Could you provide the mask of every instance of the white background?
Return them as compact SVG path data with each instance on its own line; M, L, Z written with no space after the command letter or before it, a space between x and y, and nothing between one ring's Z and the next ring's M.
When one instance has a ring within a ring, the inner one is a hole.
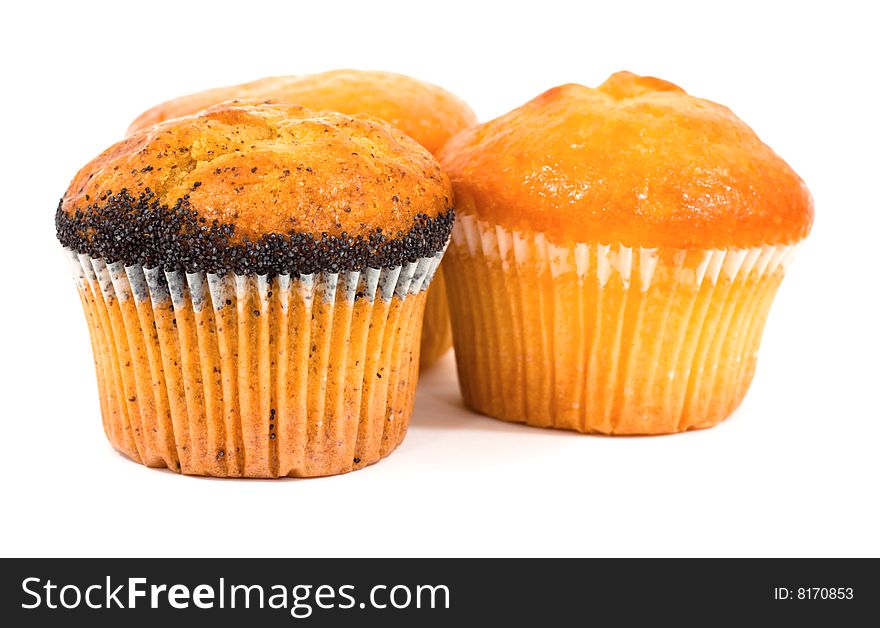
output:
M878 59L877 16L868 13L872 3L692 3L503 3L454 2L265 4L248 2L57 3L7 3L2 21L2 168L5 198L0 229L4 283L0 346L0 555L444 555L880 555L880 458L878 258ZM666 78L696 94L729 105L798 171L814 193L817 215L813 230L780 290L768 323L754 385L741 408L717 429L668 437L606 438L539 430L478 417L460 406L452 355L423 377L408 437L391 458L351 475L314 480L224 481L183 477L134 465L110 448L102 432L86 326L67 266L54 237L53 212L75 170L121 136L132 118L154 103L185 93L274 74L310 73L339 67L394 70L443 85L467 100L485 121L562 82L596 85L619 68Z

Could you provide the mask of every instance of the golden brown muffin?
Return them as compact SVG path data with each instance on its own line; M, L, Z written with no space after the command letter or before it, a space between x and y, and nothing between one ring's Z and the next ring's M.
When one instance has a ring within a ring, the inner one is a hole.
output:
M461 387L468 406L492 416L537 425L613 434L664 433L714 425L737 408L751 381L764 320L795 243L807 236L813 219L813 202L801 178L726 107L693 97L667 81L620 72L596 90L575 84L554 88L509 114L458 134L440 154L454 186L458 217L445 267L457 280L448 287Z
M432 365L452 347L453 343L446 289L446 284L442 262L436 271L431 287L428 291L421 335L420 368L426 368Z
M403 438L413 402L419 355L418 339L427 288L446 243L452 222L450 183L428 151L384 122L332 113L317 114L298 105L222 106L145 128L105 151L77 174L59 205L56 220L58 238L70 252L92 338L105 433L117 449L148 466L163 466L189 474L254 477L309 476L341 473L370 464L391 452Z
M130 133L164 120L194 113L224 101L235 100L262 101L269 100L296 103L315 110L327 110L350 114L368 114L386 121L400 129L435 154L453 134L477 122L473 111L461 100L445 89L396 73L344 69L312 75L271 77L239 85L217 88L177 98L153 107L139 116L128 129ZM452 344L447 305L441 270L437 277L436 286L428 292L422 341L421 361L423 366L427 366L448 350Z
M368 114L394 125L433 153L439 151L450 137L459 131L476 123L475 113L460 99L442 88L404 75L387 72L344 69L310 75L270 77L243 84L212 89L173 99L149 109L138 117L129 128L130 133L161 121L198 112L225 101L240 99L276 100L299 104L314 110L339 112L351 115Z
M542 232L556 241L588 241L595 238L641 246L704 247L749 246L755 243L787 243L805 238L812 221L812 200L802 180L727 107L693 97L667 81L620 72L596 89L570 83L550 90L513 112L458 136L444 155L445 166L455 173L456 189L471 196L477 217L515 229L527 228Z

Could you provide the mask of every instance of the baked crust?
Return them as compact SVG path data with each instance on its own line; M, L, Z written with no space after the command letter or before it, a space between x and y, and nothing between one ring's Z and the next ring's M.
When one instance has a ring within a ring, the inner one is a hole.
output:
M813 219L813 202L805 185L795 172L726 107L691 96L672 83L621 71L595 89L573 84L556 87L504 116L461 132L441 151L440 158L454 185L458 212L511 228L539 231L558 241L621 243L627 246L692 248L745 247L798 241L808 235Z
M167 101L144 112L130 126L129 133L171 118L192 114L224 101L240 99L284 101L299 104L315 110L335 111L347 114L368 114L384 120L400 129L432 152L437 152L454 133L477 122L475 114L461 99L441 88L404 75L386 72L343 69L312 75L270 77L244 84L207 90Z
M65 245L87 254L133 263L194 270L273 273L356 270L369 266L388 267L436 253L446 244L452 220L450 183L434 157L424 148L389 124L362 116L314 112L300 106L284 104L244 105L224 104L192 116L178 118L140 130L105 151L77 174L58 207L57 222L59 238Z

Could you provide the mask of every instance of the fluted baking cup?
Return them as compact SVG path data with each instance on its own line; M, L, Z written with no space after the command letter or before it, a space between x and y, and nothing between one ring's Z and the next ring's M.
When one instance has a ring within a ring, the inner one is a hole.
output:
M418 372L420 332L426 291L443 253L401 267L350 272L268 276L177 272L112 263L67 249L85 312L93 348L104 431L114 447L142 464L201 475L245 477L312 476L342 473L368 465L389 454L403 440L411 411Z
M427 296L421 339L420 368L427 368L435 362L451 348L453 343L448 308L448 303L442 264L437 270Z
M666 433L711 426L728 416L741 401L752 379L762 331L774 295L795 250L792 245L702 250L627 247L619 244L584 243L554 244L541 233L511 231L466 215L458 217L444 263L460 385L467 406L492 417L534 425L610 434Z

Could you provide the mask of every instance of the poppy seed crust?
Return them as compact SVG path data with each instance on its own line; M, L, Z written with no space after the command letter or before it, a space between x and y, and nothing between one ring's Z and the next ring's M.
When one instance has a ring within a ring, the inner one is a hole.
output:
M56 235L61 244L77 252L103 258L109 263L121 261L126 265L138 264L148 268L160 267L167 271L225 273L269 275L361 271L367 268L391 268L434 255L443 249L450 236L455 213L451 208L432 217L424 213L414 214L410 230L389 235L378 227L356 237L343 232L337 235L323 233L319 236L293 231L286 233L267 233L256 239L236 237L234 224L206 220L193 208L185 194L171 206L162 203L148 187L136 196L124 188L115 193L111 190L87 207L70 213L59 204L56 214Z

